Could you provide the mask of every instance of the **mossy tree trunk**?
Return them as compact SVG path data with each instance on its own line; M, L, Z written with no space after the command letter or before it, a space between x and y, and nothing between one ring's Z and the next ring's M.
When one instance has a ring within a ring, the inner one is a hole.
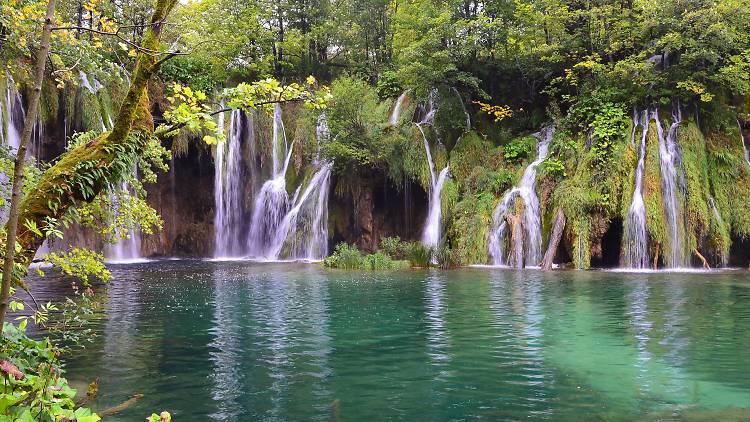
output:
M159 53L161 33L167 18L178 0L157 0L151 20L144 35L132 75L131 84L118 112L111 132L107 132L87 143L83 144L64 154L56 164L45 172L38 183L20 204L19 222L21 226L17 238L22 249L15 261L26 266L30 264L36 252L46 238L26 228L27 222L44 229L49 219L60 220L70 208L81 202L90 202L110 184L119 180L123 175L132 170L132 166L138 156L142 154L154 129L147 92L147 86L150 79L174 53Z

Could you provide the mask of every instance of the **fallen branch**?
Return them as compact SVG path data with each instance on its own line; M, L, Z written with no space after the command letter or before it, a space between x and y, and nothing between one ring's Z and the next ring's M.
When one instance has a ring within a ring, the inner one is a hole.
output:
M693 251L696 256L702 261L704 270L705 269L710 270L711 268L708 262L704 256L699 252L697 248L694 248Z
M97 413L100 417L110 416L121 412L131 407L137 403L143 396L142 394L136 393L131 398L120 404L109 408Z

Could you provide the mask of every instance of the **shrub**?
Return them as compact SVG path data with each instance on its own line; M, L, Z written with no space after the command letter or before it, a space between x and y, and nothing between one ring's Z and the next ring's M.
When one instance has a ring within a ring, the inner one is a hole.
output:
M47 421L74 420L81 422L95 422L100 420L99 416L92 413L89 409L77 407L74 400L76 392L61 375L63 371L58 357L60 352L48 340L36 341L29 338L25 332L12 324L5 323L3 327L3 335L0 341L0 373L4 380L4 387L0 392L0 401L2 408L0 420L26 421L39 420Z
M419 242L412 242L403 244L403 252L405 259L409 261L412 267L424 268L429 266L432 258L432 250Z
M394 262L391 257L386 254L382 252L378 252L369 255L365 257L363 261L364 267L363 269L376 271L381 270L389 270L395 268Z
M402 251L402 242L399 236L393 237L385 237L381 239L380 243L380 247L381 251L388 255L393 259L399 259L403 256Z
M453 269L462 266L461 257L459 251L450 248L446 246L442 246L435 251L435 260L438 266L443 269Z
M359 251L355 246L344 243L340 243L336 248L333 254L323 261L323 265L328 268L332 268L348 270L364 270L377 271L401 269L409 267L405 261L399 261L392 259L389 255L384 252L379 252L364 256ZM401 243L399 238L399 244Z
M361 269L363 266L363 258L360 252L355 246L344 243L341 243L336 246L334 253L323 261L323 265L328 268L351 269Z
M504 148L504 158L509 161L513 162L517 162L527 158L535 153L536 149L537 141L534 137L528 136L527 137L512 139Z

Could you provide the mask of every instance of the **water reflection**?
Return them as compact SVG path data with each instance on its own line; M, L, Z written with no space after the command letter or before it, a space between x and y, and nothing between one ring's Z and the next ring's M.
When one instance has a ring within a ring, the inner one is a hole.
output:
M243 323L242 314L247 305L238 289L239 281L224 269L218 269L213 272L214 302L214 313L210 332L213 338L209 345L211 349L210 357L214 367L211 377L213 384L212 396L218 408L218 412L212 415L214 419L229 421L237 420L244 411L239 400L244 389L244 375L242 371L243 350L241 346Z
M444 379L447 376L446 369L451 358L449 352L450 345L449 338L444 317L445 311L444 297L445 293L444 282L436 271L431 271L427 276L425 287L426 304L425 309L425 316L427 324L427 352L432 366L437 369L436 380Z

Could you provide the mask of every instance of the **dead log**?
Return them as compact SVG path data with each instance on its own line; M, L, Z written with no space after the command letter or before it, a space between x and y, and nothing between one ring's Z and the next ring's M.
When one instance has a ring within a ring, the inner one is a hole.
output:
M550 237L549 244L542 263L542 271L550 271L553 266L553 262L565 229L566 219L562 208L558 208L557 214L554 223L552 233Z

